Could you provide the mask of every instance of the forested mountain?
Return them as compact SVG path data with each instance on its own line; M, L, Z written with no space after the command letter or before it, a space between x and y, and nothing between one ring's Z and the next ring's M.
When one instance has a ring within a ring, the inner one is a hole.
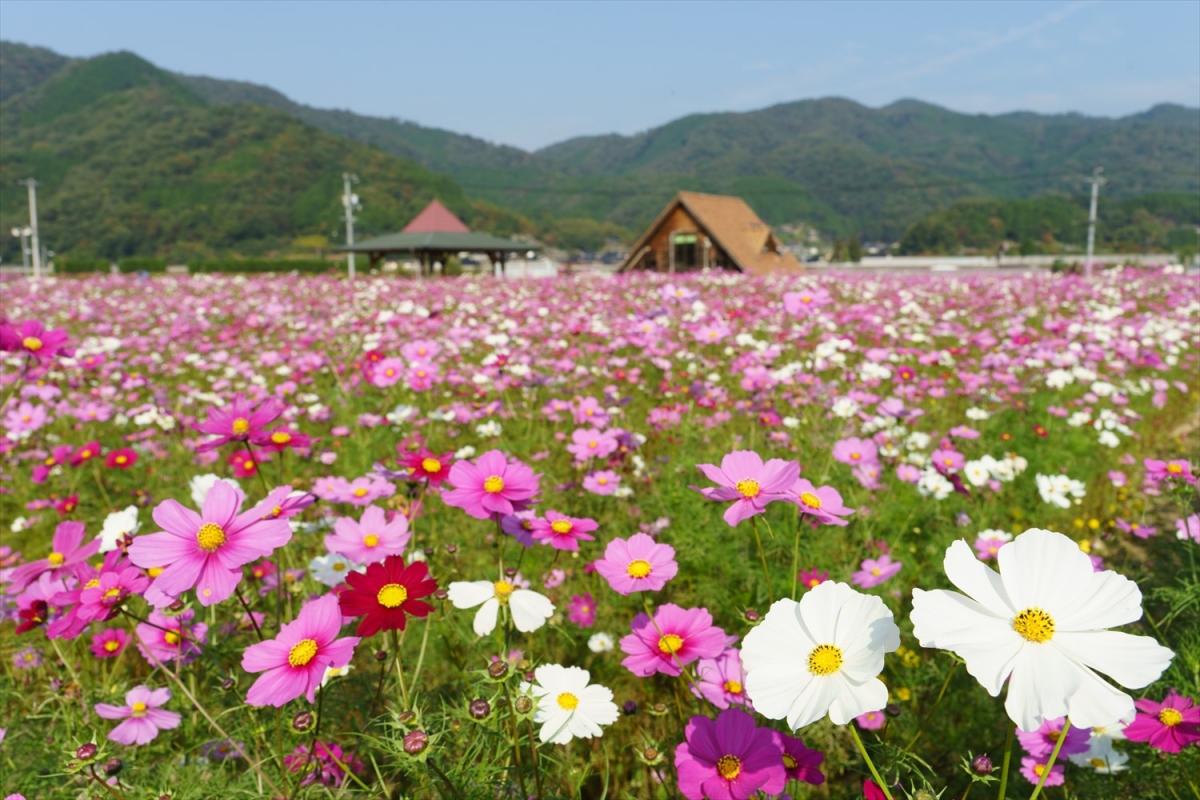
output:
M608 237L631 238L678 189L742 194L768 223L812 225L829 235L896 240L916 224L940 226L938 212L975 215L980 203L1060 196L1075 207L1086 192L1084 178L1096 164L1106 168L1105 201L1165 192L1200 197L1200 109L1164 105L1119 119L1025 113L973 116L908 99L877 109L835 98L791 102L752 112L691 115L636 135L582 136L532 152L406 121L312 108L255 84L168 73L127 52L73 60L44 49L0 42L0 224L7 228L21 215L25 198L12 181L34 173L42 184L44 225L53 225L56 247L88 247L103 255L146 246L249 251L277 248L300 238L338 238L338 179L344 169L362 175L363 233L395 229L427 198L436 194L472 223L502 231L529 230L551 243L591 248Z

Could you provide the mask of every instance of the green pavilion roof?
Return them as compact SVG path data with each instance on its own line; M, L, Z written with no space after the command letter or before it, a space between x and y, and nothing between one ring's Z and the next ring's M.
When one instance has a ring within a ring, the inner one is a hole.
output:
M371 238L356 243L351 247L342 246L335 249L342 252L368 252L372 253L393 252L440 251L455 252L463 251L476 252L493 252L498 251L513 252L543 249L540 244L475 232L400 232Z

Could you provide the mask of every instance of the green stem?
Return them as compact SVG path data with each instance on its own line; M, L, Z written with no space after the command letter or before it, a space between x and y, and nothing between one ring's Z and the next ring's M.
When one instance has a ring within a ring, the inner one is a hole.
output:
M792 574L792 581L791 596L794 600L797 596L798 584L798 563L800 544L800 527L798 523L794 535L791 572Z
M876 783L883 792L887 800L894 800L887 785L881 777L878 771L870 757L861 738L857 732L855 725L852 721L848 726L857 748L865 761Z
M1013 724L1007 723L1008 730L1004 747L1004 754L1001 771L998 800L1006 800L1007 797L1006 792L1007 784L1010 771L1013 737L1014 739L1015 728Z
M419 682L425 656L427 644L431 627L431 621L426 617L423 627L422 639L419 651L418 658L412 682L414 687L414 692L419 690Z
M757 517L751 517L752 527L764 574L764 582L767 593L768 603L772 596L772 590L768 564L766 558L765 553L757 523Z
M400 656L400 641L396 630L391 630L391 637L394 654L394 662L403 704L406 711L410 707L406 685L404 679Z
M299 791L312 760L323 717L323 708L324 694L323 687L319 686L317 690L317 701L316 722L314 726L313 734L310 740L308 751L304 764L299 773L296 783L293 788L289 798L293 800Z
M1038 783L1029 800L1035 800L1040 794L1050 774L1059 754L1071 725L1069 719L1064 719L1064 724L1051 754L1050 758L1041 775Z

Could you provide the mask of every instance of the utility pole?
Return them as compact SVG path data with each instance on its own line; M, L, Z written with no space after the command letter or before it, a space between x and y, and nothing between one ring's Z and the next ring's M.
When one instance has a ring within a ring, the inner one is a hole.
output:
M348 248L354 246L354 211L358 204L358 197L352 193L351 185L358 180L356 176L348 172L343 174L343 195L342 199L344 208L346 231L346 244ZM356 274L355 254L352 250L348 252L348 277L353 280Z
M1091 194L1087 240L1085 268L1085 274L1089 279L1092 275L1092 265L1094 249L1099 190L1106 181L1102 175L1103 167L1095 167L1090 179L1091 185Z
M33 275L35 280L41 277L41 253L39 239L36 198L36 190L37 182L31 177L22 182L27 185L30 221L29 225L32 251Z

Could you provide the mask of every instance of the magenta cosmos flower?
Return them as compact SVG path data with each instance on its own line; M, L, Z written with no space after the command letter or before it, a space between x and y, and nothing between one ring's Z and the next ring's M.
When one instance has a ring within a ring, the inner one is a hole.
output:
M246 512L239 513L244 497L243 493L227 481L217 480L208 491L199 515L172 499L163 501L154 509L152 517L163 531L136 537L129 548L129 559L143 568L164 568L150 587L163 595L175 597L194 587L200 605L208 606L222 601L231 595L242 576L241 566L268 555L291 539L291 529L287 520L270 515L273 510L262 503Z
M715 721L704 716L693 716L685 728L685 741L676 746L675 757L680 793L689 800L746 800L761 791L764 795L776 795L782 791L787 779L783 761L783 751L772 730L756 726L751 716L739 710L731 709L722 712Z
M711 614L704 608L685 609L673 604L665 604L656 610L653 619L643 613L636 615L631 625L633 632L620 640L620 647L627 656L621 663L637 676L644 677L657 673L673 676L681 674L683 666L701 658L715 658L727 647L728 637L722 629L713 625Z
M267 426L282 414L284 407L277 399L269 398L256 406L251 401L239 396L223 407L209 409L206 420L194 426L197 431L215 436L196 447L197 452L203 452L218 448L229 442L243 442L261 436Z
M764 464L760 456L752 451L733 451L723 457L720 467L709 464L697 465L699 470L710 480L719 485L700 489L702 495L713 501L734 501L724 514L724 519L731 527L750 517L763 513L768 504L775 501L789 499L788 491L798 478L800 469L797 462L771 458Z
M1177 753L1186 747L1200 742L1200 707L1196 706L1192 699L1171 690L1161 703L1146 699L1136 700L1137 716L1124 730L1124 734L1129 741L1146 742L1153 748L1169 753Z
M85 566L86 560L98 552L100 541L96 540L84 543L85 525L76 521L66 521L58 523L52 538L51 551L46 557L15 568L8 577L8 594L18 594L45 572L52 578L73 575Z
M852 582L862 588L872 588L885 582L901 570L902 563L891 560L890 555L885 554L876 559L864 559L861 564L860 570L854 573L852 577Z
M1062 732L1064 717L1046 720L1037 730L1028 731L1017 728L1016 735L1021 746L1026 753L1043 762L1049 758ZM1087 751L1091 734L1088 729L1078 728L1071 728L1064 739L1059 755L1065 757Z
M825 778L820 768L825 756L819 751L806 747L801 739L777 732L775 737L782 750L782 758L786 774L788 779L800 781L815 785L824 784Z
M349 663L360 638L355 636L338 638L343 620L337 596L328 594L305 604L296 619L284 625L276 638L252 645L243 652L242 668L249 673L263 673L250 688L246 699L247 705L280 707L303 694L311 704L327 667L340 668Z
M576 462L582 463L594 458L603 458L614 452L618 446L618 441L612 433L593 428L576 429L572 435L572 443L566 448L574 457Z
M40 322L32 320L5 327L0 331L0 349L26 354L43 364L51 361L60 354L67 356L73 355L74 351L68 344L68 334L62 329L47 330Z
M126 694L124 707L101 703L94 705L95 712L104 719L124 720L107 735L110 740L127 745L142 745L154 740L160 730L176 729L181 720L180 714L160 708L172 697L167 688L152 690L143 684L130 689Z
M407 518L402 514L396 514L389 523L383 509L373 505L365 509L358 523L347 517L339 517L334 524L334 533L325 536L324 544L329 552L340 554L359 564L368 564L382 561L389 556L402 554L411 536Z
M845 526L849 523L844 517L855 512L845 506L839 492L831 486L815 487L810 481L800 478L795 481L791 488L789 498L795 502L802 514L812 517L814 521L820 524L839 526Z
M539 478L527 465L515 460L509 460L499 449L483 453L475 462L462 460L455 463L449 473L448 482L453 488L443 494L443 500L448 505L459 508L476 519L487 519L497 514L508 515L529 505L539 489Z
M591 473L584 478L583 486L586 491L601 496L609 496L614 494L620 485L620 475L610 470L599 470Z
M648 534L638 533L627 539L616 538L609 542L603 559L594 562L595 569L608 583L615 592L625 595L641 591L659 591L679 572L674 548L669 545L659 543Z
M714 659L699 659L696 668L697 681L692 687L692 693L707 700L719 709L726 709L732 706L741 706L750 707L751 703L745 691L745 676L739 652L736 648L730 648Z
M578 552L580 541L592 541L596 538L590 534L598 528L598 524L590 518L576 518L567 516L553 510L548 510L542 518L533 518L532 523L532 539L558 550Z
M135 627L138 649L146 661L153 666L176 660L187 664L201 653L201 645L205 643L208 626L203 622L192 624L196 612L189 608L174 616L169 616L157 610L151 612L145 623L140 623Z

